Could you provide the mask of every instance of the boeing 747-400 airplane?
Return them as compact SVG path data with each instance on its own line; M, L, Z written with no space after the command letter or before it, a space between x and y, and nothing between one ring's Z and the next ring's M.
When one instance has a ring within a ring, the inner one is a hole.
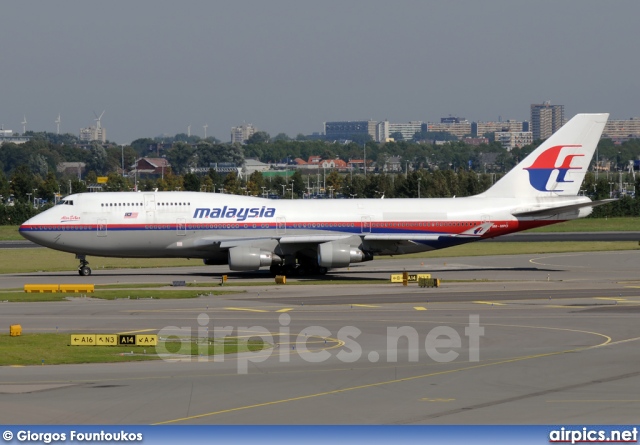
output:
M610 201L592 201L578 193L609 114L578 114L485 192L475 196L459 198L307 200L272 200L256 197L190 192L153 192L85 193L66 196L56 206L26 221L20 228L20 233L26 238L43 246L75 254L80 261L79 275L91 275L86 256L154 258L199 258L209 265L228 264L231 270L246 271L267 267L275 274L323 274L330 268L346 267L353 263L371 260L375 255L397 255L443 248L587 216L593 207Z

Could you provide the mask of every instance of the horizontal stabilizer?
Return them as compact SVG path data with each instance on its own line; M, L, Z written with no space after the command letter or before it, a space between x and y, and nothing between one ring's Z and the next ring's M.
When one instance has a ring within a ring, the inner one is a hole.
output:
M512 213L513 216L518 217L531 217L550 216L569 212L578 210L582 208L590 207L594 207L612 202L617 200L617 197L612 199L606 199L602 200L556 207L520 212L516 212Z

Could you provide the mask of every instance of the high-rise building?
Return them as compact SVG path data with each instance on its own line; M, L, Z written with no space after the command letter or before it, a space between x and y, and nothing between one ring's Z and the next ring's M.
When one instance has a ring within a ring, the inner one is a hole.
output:
M451 134L459 138L462 138L466 136L471 135L471 123L465 120L464 121L454 122L436 123L428 122L428 132L446 132Z
M389 139L390 135L390 129L389 131L390 124L388 120L384 120L386 121L381 121L376 124L376 132L374 140L377 142L385 142Z
M101 126L90 126L86 128L81 128L79 136L80 141L85 142L98 141L104 143L106 142L106 129Z
M483 137L486 133L505 132L520 132L525 131L523 128L523 122L519 121L511 120L506 121L490 122L472 122L471 127L471 132L472 136L477 137Z
M604 128L602 136L604 138L619 139L640 138L640 117L636 117L625 120L608 120Z
M531 104L531 129L534 140L541 139L545 139L549 137L561 127L565 124L564 113L564 105L551 105L550 101L546 101L541 104Z
M412 141L416 132L421 132L423 121L411 121L407 123L392 123L388 124L389 131L389 135L391 135L398 132L402 134L403 140L408 141Z
M240 126L232 127L231 130L231 143L238 143L243 144L258 130L251 124L247 124L245 123Z

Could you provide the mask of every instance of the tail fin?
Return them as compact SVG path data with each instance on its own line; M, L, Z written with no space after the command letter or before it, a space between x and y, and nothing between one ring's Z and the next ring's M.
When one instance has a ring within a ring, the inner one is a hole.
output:
M543 143L488 190L480 195L484 197L525 197L548 196L573 196L577 195L609 115L607 112L600 114L578 114L574 117Z

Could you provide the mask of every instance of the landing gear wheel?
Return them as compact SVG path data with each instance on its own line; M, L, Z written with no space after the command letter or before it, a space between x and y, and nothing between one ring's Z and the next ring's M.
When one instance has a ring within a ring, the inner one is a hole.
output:
M75 258L80 260L80 264L78 268L78 272L80 276L87 276L91 275L91 270L88 266L89 262L87 261L86 260L86 256L77 254Z

